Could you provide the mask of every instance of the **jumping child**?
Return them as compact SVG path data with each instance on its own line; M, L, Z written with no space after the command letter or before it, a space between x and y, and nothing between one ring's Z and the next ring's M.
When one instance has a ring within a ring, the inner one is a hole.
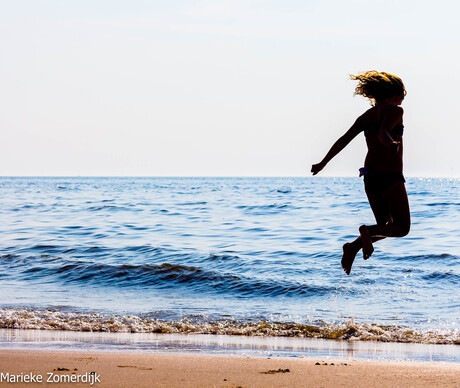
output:
M376 225L362 225L359 229L360 236L352 242L344 244L341 264L345 272L349 275L356 255L362 247L364 259L368 259L374 251L373 243L387 237L402 237L408 234L410 229L410 213L403 172L403 110L400 106L406 94L406 90L402 81L399 77L385 72L369 71L350 77L358 82L355 93L371 100L372 107L360 116L346 133L336 141L322 161L312 166L311 172L315 175L323 169L329 161L347 146L359 133L364 132L368 149L364 165L360 170L360 176L364 176L364 184L369 203L376 219Z

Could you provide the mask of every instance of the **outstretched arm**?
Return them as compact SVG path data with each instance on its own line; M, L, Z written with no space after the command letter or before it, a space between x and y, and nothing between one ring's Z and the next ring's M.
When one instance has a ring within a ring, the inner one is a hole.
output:
M321 171L333 157L334 157L340 152L364 129L363 124L363 116L360 116L348 131L336 141L321 162L313 165L312 166L311 172L315 175Z

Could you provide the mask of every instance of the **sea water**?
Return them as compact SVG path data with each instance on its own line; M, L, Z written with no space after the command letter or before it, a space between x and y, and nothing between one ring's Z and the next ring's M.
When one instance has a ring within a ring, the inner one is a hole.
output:
M128 332L231 334L285 336L435 343L459 343L460 315L460 245L459 240L460 212L460 179L408 178L406 183L412 214L412 228L409 236L379 241L371 258L365 262L359 252L349 277L341 269L342 244L356 238L359 225L375 223L360 178L86 178L2 177L0 183L0 328L9 328Z

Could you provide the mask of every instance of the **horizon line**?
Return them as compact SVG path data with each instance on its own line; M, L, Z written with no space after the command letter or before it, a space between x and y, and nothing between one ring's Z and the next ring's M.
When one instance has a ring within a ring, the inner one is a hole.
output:
M305 175L221 175L223 176L215 175L0 175L0 179L3 178L361 178L356 175L323 175L319 176ZM455 179L459 179L460 176L434 175L403 175L407 178L436 178Z

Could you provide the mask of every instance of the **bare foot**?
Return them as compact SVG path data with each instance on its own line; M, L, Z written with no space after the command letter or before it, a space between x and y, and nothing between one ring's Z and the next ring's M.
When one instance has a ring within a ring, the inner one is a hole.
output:
M361 225L363 226L360 226L359 230L362 240L363 258L366 260L371 256L374 250L370 234L369 233L368 229L365 225Z
M347 243L343 245L343 253L342 262L341 260L342 267L347 275L349 275L356 255L359 250L360 249L356 250L356 249L352 243Z

